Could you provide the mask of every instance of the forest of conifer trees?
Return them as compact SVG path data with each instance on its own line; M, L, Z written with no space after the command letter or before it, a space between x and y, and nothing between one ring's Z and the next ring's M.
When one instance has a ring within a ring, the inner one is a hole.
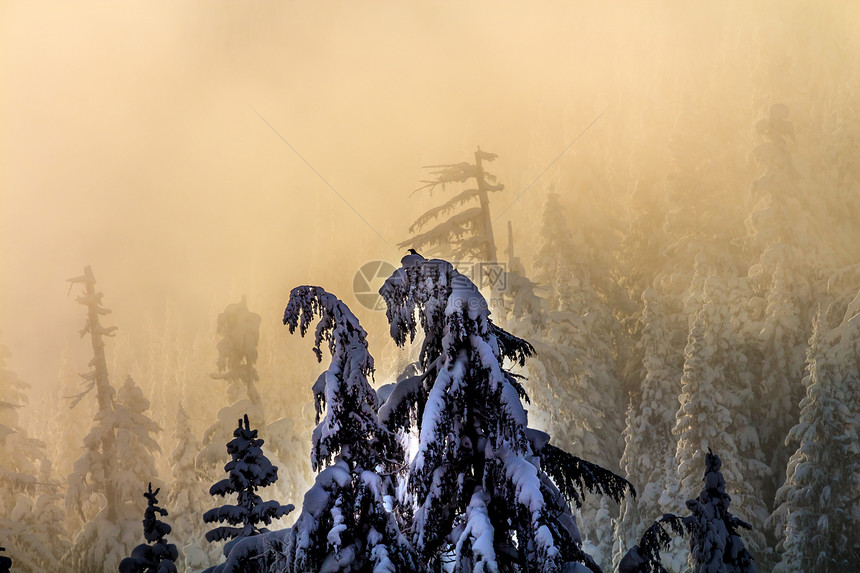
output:
M747 11L709 8L707 26L673 4L675 22L698 23L642 43L644 67L636 85L625 83L623 38L595 78L608 79L597 92L560 105L550 94L537 94L524 128L525 140L511 145L480 121L459 123L472 141L423 149L383 209L385 223L365 218L378 191L367 190L364 203L350 203L344 172L317 190L292 189L260 206L246 232L232 229L227 212L217 233L240 245L241 257L217 261L229 291L202 286L191 295L209 305L202 323L180 302L128 313L119 276L139 279L133 266L111 268L98 253L112 236L88 237L95 260L65 260L50 302L71 307L82 328L42 323L65 341L60 353L46 343L42 362L58 366L54 380L24 380L16 371L16 349L39 346L39 339L10 318L0 330L0 571L89 573L370 572L850 572L860 567L860 40L860 12L799 2L761 3ZM505 122L502 99L481 101L495 120ZM672 49L669 37L682 41L696 59ZM375 186L357 174L355 186Z

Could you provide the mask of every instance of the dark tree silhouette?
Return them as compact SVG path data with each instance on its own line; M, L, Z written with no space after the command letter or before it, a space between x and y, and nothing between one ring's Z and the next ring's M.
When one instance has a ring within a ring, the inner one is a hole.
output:
M663 527L666 523L678 536L685 531L689 536L690 555L689 562L693 573L757 573L758 569L738 533L740 528L751 529L750 525L728 512L731 498L727 493L725 481L720 470L722 462L718 456L709 450L706 456L706 467L703 480L705 485L697 498L688 500L686 504L691 514L683 518L666 513L648 528L639 543L630 549L619 564L619 573L662 573L666 571L660 561L660 550L668 548L671 537Z
M292 504L283 506L276 500L265 501L256 493L258 489L273 484L278 480L277 469L262 452L263 440L257 437L258 431L250 429L248 417L246 414L234 432L234 439L227 444L227 450L232 459L223 467L229 476L214 484L210 489L210 495L224 497L229 494L237 494L238 500L236 505L225 505L204 512L203 520L207 523L226 523L230 525L217 527L205 534L207 541L231 540L224 546L224 555L229 557L231 550L240 541L269 531L259 524L269 525L274 520L286 515L295 508ZM251 559L252 553L243 555L244 560Z
M261 406L261 398L254 384L260 379L255 366L258 356L259 331L261 320L260 315L249 310L244 295L241 302L228 305L218 317L217 324L217 332L220 337L217 347L219 355L217 362L219 372L209 375L214 379L226 380L229 384L228 391L228 398L231 402L241 399L243 391L254 406Z
M175 544L167 542L166 537L171 531L171 526L164 522L160 521L159 516L168 516L168 511L158 506L157 495L161 489L152 490L151 482L148 486L148 491L143 494L147 501L147 507L145 511L143 520L145 544L141 544L132 549L131 556L122 560L119 566L119 573L176 573L177 569L175 563L178 557L178 551Z
M497 261L497 252L490 215L488 193L503 190L505 186L493 183L496 177L484 170L483 162L490 162L496 159L496 155L478 149L475 153L475 164L466 162L427 166L432 172L432 179L426 180L417 191L428 189L432 191L438 187L445 189L447 185L467 182L474 179L476 187L464 190L443 204L424 213L409 228L409 233L415 233L409 240L400 243L400 247L426 247L434 252L460 260L476 259L487 261ZM422 233L417 233L420 229L454 211L448 218ZM461 209L466 204L474 204L477 200L477 206Z

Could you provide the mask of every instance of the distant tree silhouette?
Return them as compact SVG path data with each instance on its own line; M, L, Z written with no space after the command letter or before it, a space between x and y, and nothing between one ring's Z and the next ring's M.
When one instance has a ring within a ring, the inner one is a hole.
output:
M264 417L262 401L256 386L259 376L256 368L261 317L248 309L245 296L239 302L227 305L217 318L217 331L219 338L217 344L218 358L216 363L219 372L210 374L212 379L227 381L227 405L218 411L218 420L206 429L202 437L203 446L197 456L196 463L198 469L203 472L211 479L216 475L223 455L223 444L229 441L235 427L235 420L246 414L262 424Z
M474 180L476 187L462 191L446 202L424 213L409 228L410 233L415 233L410 239L399 244L403 248L411 247L422 248L456 260L472 260L497 261L497 251L489 208L488 193L503 190L504 186L500 184L493 184L495 177L484 169L483 163L495 160L498 156L478 149L474 154L475 163L464 162L453 164L430 165L425 168L433 169L431 178L415 191L427 190L434 191L438 186L444 190L449 185ZM450 213L455 213L435 226L421 233L416 232L433 221L440 219ZM476 202L477 206L461 209L464 205Z
M94 389L98 405L95 424L84 439L83 453L68 478L66 502L68 509L77 511L85 522L84 528L77 536L72 547L62 559L61 569L74 573L115 572L123 556L127 555L136 542L138 517L143 509L133 498L133 492L141 490L146 482L143 475L154 476L156 472L152 453L160 449L149 434L159 428L143 414L150 404L131 379L127 379L118 396L109 382L104 337L112 335L116 327L102 327L99 317L111 312L100 304L103 295L95 290L95 278L90 267L85 267L83 275L69 280L73 284L83 284L84 292L76 300L87 308L87 320L80 336L90 334L93 351L90 372L82 376L86 383L84 390L74 399L73 406ZM86 503L92 499L104 500L97 515L91 516L85 514Z
M243 295L241 302L228 305L218 317L217 324L217 331L220 338L217 347L219 355L217 362L219 373L211 374L211 378L226 380L229 384L227 399L231 402L241 399L243 392L254 406L261 406L261 398L255 384L260 379L255 366L258 358L259 331L261 320L260 315L248 310L246 299Z

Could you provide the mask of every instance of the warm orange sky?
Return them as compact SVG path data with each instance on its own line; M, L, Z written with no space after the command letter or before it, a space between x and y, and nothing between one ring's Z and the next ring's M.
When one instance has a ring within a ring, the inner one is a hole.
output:
M838 68L844 53L857 53L858 9L844 2L431 2L6 2L0 6L2 32L0 213L0 331L13 356L8 365L30 384L44 388L55 382L57 361L65 339L78 352L75 332L84 318L64 281L91 264L120 333L135 333L169 301L193 330L209 320L229 302L248 292L252 309L277 322L289 289L298 283L331 281L346 289L361 262L375 259L398 260L408 224L439 197L409 198L427 163L467 161L477 144L500 155L493 169L507 188L493 200L498 211L510 203L559 151L605 108L607 112L561 162L596 149L618 149L620 165L636 160L621 155L636 148L640 159L665 147L664 134L684 98L725 102L725 114L752 74L770 73L744 54L828 54L817 65ZM505 216L528 236L544 197L537 184ZM341 196L342 200L279 137L286 139ZM726 83L707 86L696 79L718 77Z

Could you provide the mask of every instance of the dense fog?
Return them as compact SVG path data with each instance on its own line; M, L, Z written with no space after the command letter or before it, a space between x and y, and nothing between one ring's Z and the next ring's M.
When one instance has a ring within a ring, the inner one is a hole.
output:
M762 335L777 304L769 289L783 279L792 285L783 303L796 311L780 329L793 329L796 342L779 366L794 371L791 399L773 443L778 445L799 416L807 350L815 319L831 330L849 322L860 275L860 116L860 5L849 2L432 2L125 2L10 2L0 6L0 134L0 344L9 350L2 368L30 386L14 424L44 443L52 480L65 484L97 408L92 394L70 409L93 354L89 339L78 337L87 311L76 302L81 285L68 283L90 265L107 314L101 325L119 327L105 348L111 384L118 390L130 375L151 404L146 415L161 427L154 463L166 492L170 487L178 403L188 411L190 431L200 438L232 399L218 373L218 316L241 299L260 319L257 368L266 423L288 418L302 464L293 484L280 489L298 509L313 475L306 459L314 424L311 386L321 370L306 339L291 335L281 322L292 287L319 284L345 302L363 324L376 364L375 388L393 380L415 355L394 346L384 312L367 308L353 293L355 273L368 261L383 261L398 267L418 216L450 198L452 189L417 190L430 174L425 166L475 161L476 148L498 155L487 167L505 187L489 197L498 258L509 264L509 221L518 257L541 302L527 310L495 307L491 316L551 358L521 372L532 379L534 405L530 417L636 483L621 454L630 447L629 408L639 408L652 350L676 370L677 394L662 396L674 419L689 358L688 335L724 319L754 373L740 402L762 399L769 348ZM576 385L553 373L552 359L601 369L611 361L613 391L593 401L615 442L588 442L591 428L569 430L565 414L540 412ZM761 454L769 470L739 469L766 496L758 516L734 493L743 517L764 530L792 448ZM649 288L659 291L675 336L665 349L642 342ZM702 285L717 276L729 302L721 319L691 309L714 293ZM752 545L767 571L779 560L778 535L769 531ZM569 337L563 312L614 324ZM99 508L96 500L81 515L62 517L71 538ZM792 248L779 277L771 271L776 243ZM618 560L584 527L605 565ZM860 428L859 397L846 398L856 432ZM568 249L569 267L547 263L557 249ZM855 334L832 330L829 339L845 342ZM791 167L777 162L765 153L785 153ZM584 507L585 522L607 507ZM857 378L848 378L846 393L855 397ZM583 352L555 352L553 343ZM705 464L697 457L695 485Z

